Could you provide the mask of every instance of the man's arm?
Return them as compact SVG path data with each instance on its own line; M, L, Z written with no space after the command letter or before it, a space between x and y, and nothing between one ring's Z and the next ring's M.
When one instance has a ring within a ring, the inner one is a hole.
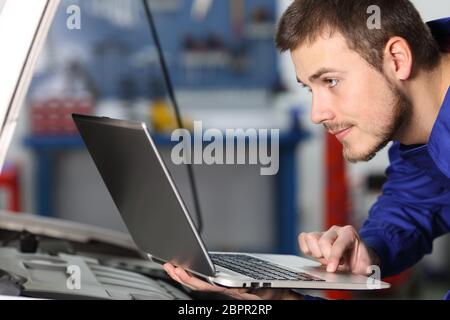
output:
M401 158L399 150L400 144L395 142L389 151L390 165L387 170L388 180L383 187L383 193L371 209L368 217L359 232L364 243L375 252L380 259L381 269L383 276L394 275L417 263L424 255L432 252L432 243L434 239L450 231L450 189L447 184L433 178L421 169Z
M303 253L316 259L327 267L327 271L332 272L339 270L365 275L369 273L371 265L379 265L383 276L393 275L402 271L416 263L425 254L431 252L433 239L450 231L450 194L449 179L436 172L431 171L426 168L420 169L411 162L400 157L399 144L395 142L390 151L390 165L387 170L388 180L383 187L383 193L371 209L368 218L358 233L352 226L334 226L325 232L300 233L299 240L300 247ZM424 160L432 161L425 148L418 155L423 159L417 159L423 166ZM428 162L431 168L435 168L432 162Z

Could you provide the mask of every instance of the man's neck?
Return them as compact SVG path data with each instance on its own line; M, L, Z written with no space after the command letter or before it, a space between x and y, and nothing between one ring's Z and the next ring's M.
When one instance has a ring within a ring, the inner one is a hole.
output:
M400 142L407 145L416 144L427 144L430 137L431 132L450 85L450 54L445 54L437 68L431 72L422 72L410 83L406 89L406 94L409 98L412 105L412 109L411 117L408 122L407 127L402 128L402 132Z

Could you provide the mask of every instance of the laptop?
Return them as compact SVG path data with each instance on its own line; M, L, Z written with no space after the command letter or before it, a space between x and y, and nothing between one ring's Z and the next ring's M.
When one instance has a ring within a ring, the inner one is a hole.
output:
M325 289L354 290L382 289L390 287L388 283L362 276L340 273L328 273L318 262L292 255L262 254L231 252L209 252L197 230L174 180L166 166L145 123L134 122L100 117L73 114L73 118L85 144L127 228L138 248L148 255L150 259L161 264L168 262L181 267L213 284L235 288L270 288Z

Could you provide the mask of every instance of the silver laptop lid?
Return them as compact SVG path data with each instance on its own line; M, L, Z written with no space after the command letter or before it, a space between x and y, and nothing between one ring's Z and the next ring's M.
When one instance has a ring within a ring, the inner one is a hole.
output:
M15 128L20 109L29 86L37 59L54 16L59 0L0 0L0 89L0 168L1 170Z
M139 249L149 254L154 258L163 262L168 261L176 265L181 266L200 275L211 276L215 275L215 270L204 245L195 228L192 220L170 174L167 169L144 123L140 123L73 114L73 118L89 152L108 190L132 237Z

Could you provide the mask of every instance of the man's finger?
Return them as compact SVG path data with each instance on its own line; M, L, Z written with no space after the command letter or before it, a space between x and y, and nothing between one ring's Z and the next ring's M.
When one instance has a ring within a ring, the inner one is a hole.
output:
M305 233L301 233L299 236L299 243L301 251L306 255L311 255L311 251L310 251L305 239L306 234Z
M181 284L183 284L181 280L175 272L175 267L168 263L164 264L163 267L164 269L172 279L180 283Z
M344 256L345 252L354 245L354 239L349 234L343 233L344 234L340 234L334 243L331 249L330 257L328 262L327 269L328 272L336 272L341 260Z
M184 269L180 268L176 268L175 271L177 275L181 280L183 283L191 287L195 290L203 291L218 292L222 292L226 289L216 286L214 286L208 283L188 274Z
M323 256L326 260L329 260L331 252L331 247L332 249L333 244L338 237L338 233L334 229L330 229L323 234L319 240L318 244Z
M313 257L317 259L319 259L323 257L323 255L319 247L318 242L321 236L321 233L315 232L311 232L313 233L308 233L305 237L306 242Z
M167 263L163 265L163 267L172 279L173 279L184 286L185 286L194 291L198 291L196 290L198 289L189 284L183 281L179 276L177 271L176 270L181 268L177 268L170 264L171 263Z

